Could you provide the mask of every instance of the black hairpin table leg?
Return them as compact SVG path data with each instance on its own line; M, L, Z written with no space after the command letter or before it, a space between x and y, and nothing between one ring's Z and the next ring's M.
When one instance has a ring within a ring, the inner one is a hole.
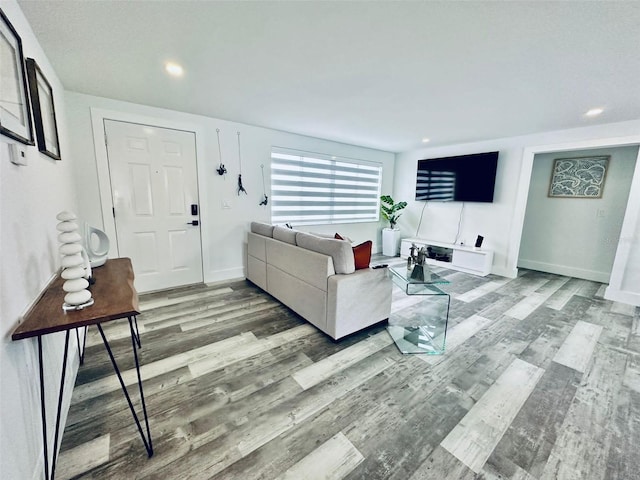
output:
M131 330L132 338L134 338L138 348L141 348L141 343L139 331L137 321L137 316L134 315L133 318L135 329L136 330L133 329ZM131 325L131 317L129 317L130 327Z
M61 377L57 410L54 443L54 448L52 453L53 457L51 469L51 478L53 479L55 475L55 471L57 456L59 439L60 423L61 411L65 378L66 376L66 368L68 355L69 337L69 330L66 330L65 343Z
M44 380L43 362L42 353L42 343L41 336L38 336L38 351L41 401L41 410L43 437L44 457L45 476L47 480L54 478L57 458L60 430L60 425L62 401L64 392L64 383L66 376L66 371L68 355L69 337L69 330L67 330L65 336L65 341L58 401L56 415L55 432L53 449L51 463L49 467L48 444L46 421L46 408L45 403ZM49 469L51 473L49 477Z
M141 348L141 344L137 324L137 320L136 316L133 316L133 322L131 315L128 319L132 338L132 348L135 360L138 383L146 428L147 432L148 445L145 441L145 446L150 458L153 454L153 449L151 436L145 399L144 396L142 383L139 363L138 354L135 347L136 347L135 343L137 340L138 347ZM137 336L134 338L134 322Z
M80 365L83 365L84 359L84 355L86 343L86 339L88 327L84 327L84 334L83 338L82 347L80 345L80 339L79 335L78 328L75 329L76 333L77 343L78 352L80 363Z
M123 380L119 369L103 330L100 324L97 324L98 329L115 371L137 427L149 457L153 456L153 449L146 407L141 378L134 331L132 317L129 317L129 323L132 341L132 345L136 366L138 383L143 410L146 432L146 436L143 430L139 418L134 408L126 386Z

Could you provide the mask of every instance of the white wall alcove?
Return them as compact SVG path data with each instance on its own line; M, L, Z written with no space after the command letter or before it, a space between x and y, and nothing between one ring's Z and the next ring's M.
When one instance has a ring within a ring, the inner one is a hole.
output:
M605 298L635 305L640 305L640 285L635 282L638 268L635 264L635 258L631 255L640 248L640 239L638 235L640 211L640 152L636 163L619 240L616 250L615 258L608 287L605 292ZM534 158L536 154L636 145L640 145L640 135L597 139L558 144L526 147L523 154L522 165L514 214L514 219L510 242L513 248L509 255L508 262L512 265L517 265L519 255L529 189L533 167Z

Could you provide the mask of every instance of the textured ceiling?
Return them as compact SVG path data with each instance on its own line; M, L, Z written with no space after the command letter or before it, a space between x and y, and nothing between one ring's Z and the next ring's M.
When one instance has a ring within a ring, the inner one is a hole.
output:
M419 147L424 136L435 146L640 118L640 2L339 2L98 1L18 1L44 50L68 90L235 121L396 152ZM168 59L182 64L186 72L182 78L169 78L162 69ZM591 107L605 107L603 115L589 119L582 114Z

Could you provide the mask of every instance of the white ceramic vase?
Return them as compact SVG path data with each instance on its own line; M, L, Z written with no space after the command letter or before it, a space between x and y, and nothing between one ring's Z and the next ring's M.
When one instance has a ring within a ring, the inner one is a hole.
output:
M382 251L383 255L392 257L397 255L399 247L400 241L400 229L383 228L382 233Z

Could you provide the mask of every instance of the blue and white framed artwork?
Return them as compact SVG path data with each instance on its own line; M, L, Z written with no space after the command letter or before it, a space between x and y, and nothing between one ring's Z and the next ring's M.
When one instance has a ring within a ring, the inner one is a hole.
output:
M551 179L548 196L553 197L578 198L601 198L610 156L592 156L588 157L565 158L555 159Z

